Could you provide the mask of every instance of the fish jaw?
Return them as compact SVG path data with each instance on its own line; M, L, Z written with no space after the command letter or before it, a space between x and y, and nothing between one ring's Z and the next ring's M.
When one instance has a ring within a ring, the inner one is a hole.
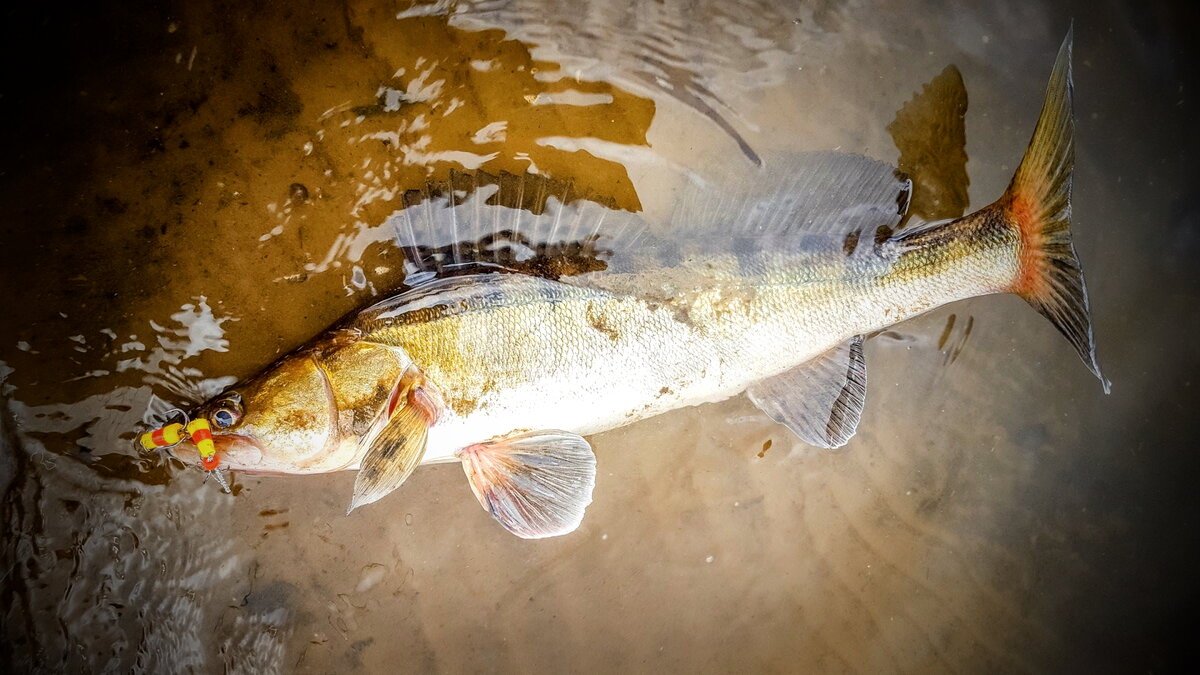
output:
M238 434L213 434L213 441L221 466L241 471L256 473L266 473L271 472L264 464L264 453L261 445L249 436ZM172 456L188 465L202 466L201 459L197 446L189 439L170 449Z
M348 468L343 465L327 466L318 462L298 462L278 453L269 452L262 444L250 436L239 434L213 434L213 440L221 467L243 473L255 475L285 475L332 472ZM172 456L188 465L202 466L198 448L190 441L184 441L170 450Z
M307 475L331 473L358 468L359 445L356 440L338 439L332 451L319 453L317 457L295 460L288 455L272 451L250 437L234 434L214 435L213 439L220 462L220 467L247 474L280 476L289 475ZM191 441L185 441L169 450L172 456L187 465L202 467L198 450Z
M251 437L238 434L227 434L223 435L214 435L213 440L222 464L232 469L246 472L259 473L272 473L268 464L264 464L265 456L262 446Z

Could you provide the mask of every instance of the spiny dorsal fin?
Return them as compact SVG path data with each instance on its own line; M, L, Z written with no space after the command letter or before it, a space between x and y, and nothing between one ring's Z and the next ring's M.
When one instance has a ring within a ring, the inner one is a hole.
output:
M855 433L865 403L866 377L861 335L810 361L776 376L754 383L747 391L752 402L774 420L786 426L800 438L811 445L832 449L844 446Z
M449 180L432 182L418 190L405 192L402 207L390 217L398 244L404 251L413 272L437 276L478 272L481 268L526 273L553 279L606 269L608 261L636 247L645 223L636 214L612 208L594 196L577 194L573 183L538 174L489 173L481 170L470 172L452 172Z

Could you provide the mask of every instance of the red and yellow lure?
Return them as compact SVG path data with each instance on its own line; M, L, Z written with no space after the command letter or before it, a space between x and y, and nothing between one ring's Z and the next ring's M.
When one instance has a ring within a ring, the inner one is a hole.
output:
M220 463L212 437L209 422L203 417L181 423L172 423L145 433L139 437L140 446L148 451L172 447L189 438L198 448L203 468L212 474L226 491L230 491L229 485L220 471Z

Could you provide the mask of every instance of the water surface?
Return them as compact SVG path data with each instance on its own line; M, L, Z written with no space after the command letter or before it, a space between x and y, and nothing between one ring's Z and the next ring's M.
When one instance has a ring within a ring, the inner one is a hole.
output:
M1181 39L1190 9L1059 3L947 9L935 3L762 3L641 3L627 9L578 2L380 3L177 6L158 11L9 9L6 40L21 68L1 93L10 148L2 168L6 215L0 269L9 302L0 330L4 398L5 634L16 667L43 670L523 670L870 671L1158 670L1189 663L1180 639L1195 636L1197 513L1194 446L1197 214L1189 165L1196 152L1194 82ZM131 441L155 411L212 393L261 367L404 279L403 259L385 223L407 191L460 170L533 171L571 184L577 197L664 220L685 174L715 156L750 169L771 151L835 149L903 163L889 128L900 106L953 63L970 93L965 122L969 204L976 209L1002 193L1030 136L1056 47L1075 16L1078 147L1074 232L1092 294L1101 361L1115 388L1108 398L1053 329L1015 297L987 297L939 309L868 343L869 401L858 436L837 453L807 448L741 398L674 413L591 438L600 464L594 503L573 535L537 543L510 537L477 506L457 466L424 467L384 502L345 517L354 475L278 478L236 475L230 496L195 471L136 450Z

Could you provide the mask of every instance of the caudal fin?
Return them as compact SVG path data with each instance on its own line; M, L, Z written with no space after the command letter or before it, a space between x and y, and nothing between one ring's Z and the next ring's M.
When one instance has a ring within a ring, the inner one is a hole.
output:
M1005 194L997 204L1004 211L1006 219L1020 234L1018 275L1010 290L1020 296L1052 322L1071 343L1085 363L1100 380L1107 394L1111 385L1103 376L1097 361L1089 305L1081 266L1073 246L1070 231L1072 174L1074 163L1073 85L1071 67L1072 35L1069 31L1059 51L1046 91L1045 101L1033 136L1024 157Z

